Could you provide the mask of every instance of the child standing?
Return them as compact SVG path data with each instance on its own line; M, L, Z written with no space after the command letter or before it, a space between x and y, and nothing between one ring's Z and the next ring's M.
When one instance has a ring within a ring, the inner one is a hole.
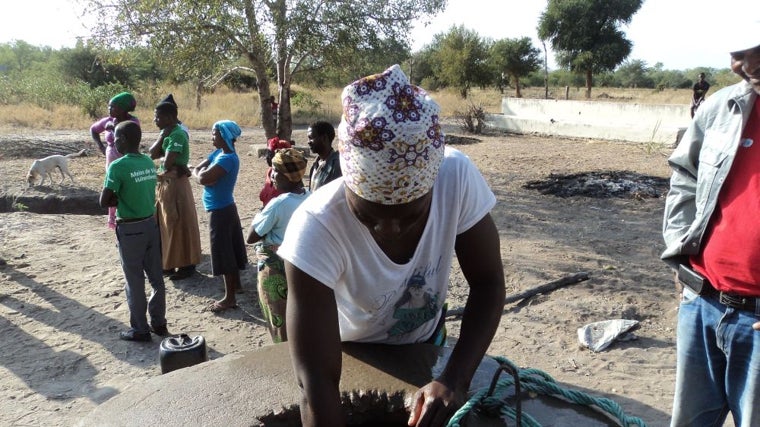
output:
M209 214L209 224L212 270L213 276L224 275L225 296L220 300L212 302L207 309L215 313L220 313L228 309L237 308L235 292L242 289L239 272L247 266L247 256L241 224L233 195L239 169L239 160L233 144L241 134L241 130L235 122L227 120L215 122L212 129L212 143L216 149L202 162L194 168L193 175L200 184L204 185L203 196L204 207Z
M155 165L149 157L139 152L139 146L141 139L141 128L136 122L126 121L116 125L114 132L114 146L123 156L113 161L108 167L104 184L99 201L101 207L116 207L116 232L120 257L126 282L125 290L130 314L130 329L120 333L120 338L129 341L151 341L151 331L161 336L169 335L165 316L166 308L164 283L161 264L161 244L158 226L155 216L155 192L157 177ZM145 276L147 276L153 290L150 300L146 299L145 290ZM147 320L146 309L151 319L150 326Z

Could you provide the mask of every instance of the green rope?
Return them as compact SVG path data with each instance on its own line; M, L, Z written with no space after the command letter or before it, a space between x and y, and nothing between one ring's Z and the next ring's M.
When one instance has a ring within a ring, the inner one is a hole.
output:
M551 376L546 373L536 369L519 369L510 361L504 357L492 356L499 363L510 367L517 373L522 389L537 394L558 397L575 404L592 407L596 407L615 417L619 422L621 426L627 427L632 426L647 427L645 422L639 418L626 415L620 406L611 399L600 397L595 397L580 391L561 388ZM460 422L470 412L476 409L482 409L489 413L507 417L512 420L516 420L517 416L515 409L506 404L505 400L497 396L505 395L515 386L513 377L507 377L498 381L490 394L487 389L476 392L454 415L448 423L448 427L461 427ZM522 417L521 427L542 427L532 416L523 412Z

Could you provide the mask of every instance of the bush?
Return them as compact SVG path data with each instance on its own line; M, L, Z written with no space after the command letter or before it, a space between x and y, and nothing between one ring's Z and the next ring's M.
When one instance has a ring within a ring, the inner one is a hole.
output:
M78 86L77 103L85 114L94 119L101 117L109 100L115 95L128 89L118 83L111 83L93 88L89 88L88 84L81 82Z
M322 102L318 100L311 94L307 92L303 91L295 91L295 90L291 92L291 103L292 107L297 108L305 111L303 112L313 113L317 112L322 106Z
M478 105L470 104L466 112L455 111L455 118L464 131L476 134L481 134L486 124L486 116L485 111L482 105Z

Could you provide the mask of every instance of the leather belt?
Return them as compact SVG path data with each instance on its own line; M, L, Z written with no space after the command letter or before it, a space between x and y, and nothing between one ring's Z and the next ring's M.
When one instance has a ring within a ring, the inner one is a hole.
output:
M152 218L152 214L151 216L139 218L125 218L127 219L120 218L116 220L117 224L121 224L137 222L143 221Z
M725 293L726 292L719 292L719 302L724 305L740 310L744 310L754 312L756 312L757 308L760 303L760 299L753 297L746 297L738 295Z
M679 282L701 296L707 296L717 298L719 302L725 306L741 310L756 312L757 308L760 307L760 298L743 296L719 291L705 278L689 267L684 265L679 265L678 278Z

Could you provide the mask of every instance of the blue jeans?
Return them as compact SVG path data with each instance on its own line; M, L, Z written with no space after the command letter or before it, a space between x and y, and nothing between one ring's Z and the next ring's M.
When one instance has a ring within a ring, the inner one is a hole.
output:
M721 304L716 297L699 297L685 287L678 315L676 385L671 426L695 426L699 427L722 426L730 411L737 427L760 426L760 331L752 330L752 324L760 320L760 313L737 310Z

